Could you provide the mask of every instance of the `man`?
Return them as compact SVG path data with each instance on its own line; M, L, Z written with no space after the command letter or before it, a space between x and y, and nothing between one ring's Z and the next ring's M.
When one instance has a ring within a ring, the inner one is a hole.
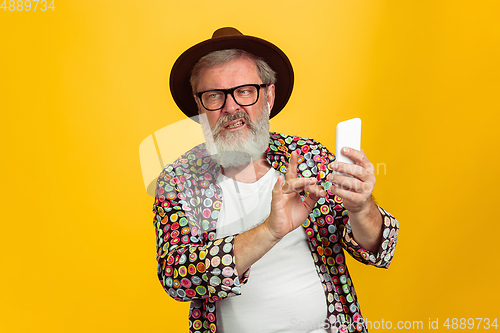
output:
M285 106L293 88L293 71L287 56L273 44L258 38L243 35L234 28L223 28L216 31L211 39L197 44L182 54L173 66L170 82L172 96L185 115L192 117L199 115L207 142L192 149L164 169L158 179L154 208L157 239L158 275L164 289L176 300L191 301L189 332L311 332L317 329L325 329L329 332L366 331L353 285L345 263L343 249L360 262L387 268L393 256L398 230L398 222L388 213L376 205L371 196L375 180L373 166L361 151L343 149L343 154L355 161L355 165L334 162L335 158L324 146L313 140L269 132L269 118L277 114Z

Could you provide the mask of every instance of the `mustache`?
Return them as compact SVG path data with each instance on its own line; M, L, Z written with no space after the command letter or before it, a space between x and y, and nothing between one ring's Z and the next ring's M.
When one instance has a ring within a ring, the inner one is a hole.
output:
M237 120L239 119L243 119L252 133L255 134L256 132L256 128L254 124L247 113L244 111L238 111L237 113L224 115L219 118L217 122L212 129L212 132L214 139L217 139L220 135L225 124L231 121Z

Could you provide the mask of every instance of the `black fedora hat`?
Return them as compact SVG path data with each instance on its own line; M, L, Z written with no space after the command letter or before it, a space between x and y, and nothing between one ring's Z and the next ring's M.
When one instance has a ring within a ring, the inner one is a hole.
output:
M214 51L229 49L241 49L261 58L277 73L277 79L275 91L275 101L270 116L272 118L281 111L288 101L293 89L294 75L292 66L288 58L283 51L273 44L265 40L256 37L244 35L236 29L231 27L225 27L219 29L214 32L212 38L199 43L193 46L180 55L174 64L171 71L170 78L170 87L171 93L178 107L189 117L197 116L198 112L197 106L194 99L190 83L190 78L192 69L198 60L202 57Z

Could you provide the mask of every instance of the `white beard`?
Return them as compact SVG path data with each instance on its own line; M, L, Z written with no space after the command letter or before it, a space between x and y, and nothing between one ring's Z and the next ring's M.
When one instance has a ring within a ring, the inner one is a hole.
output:
M225 168L242 166L247 165L253 161L258 160L268 147L269 141L269 107L265 105L255 123L252 122L246 112L240 111L234 114L220 117L214 128L211 128L206 117L199 116L205 138L206 144L206 149L215 161ZM223 138L221 132L222 125L226 122L243 118L248 129L244 131L226 132Z

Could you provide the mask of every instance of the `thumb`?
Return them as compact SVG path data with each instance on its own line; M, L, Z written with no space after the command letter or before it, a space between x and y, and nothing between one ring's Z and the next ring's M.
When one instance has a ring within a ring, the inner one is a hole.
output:
M282 193L282 187L284 183L284 179L283 175L280 175L277 180L273 188L272 193L272 198L273 200L277 199L278 201L281 199Z

